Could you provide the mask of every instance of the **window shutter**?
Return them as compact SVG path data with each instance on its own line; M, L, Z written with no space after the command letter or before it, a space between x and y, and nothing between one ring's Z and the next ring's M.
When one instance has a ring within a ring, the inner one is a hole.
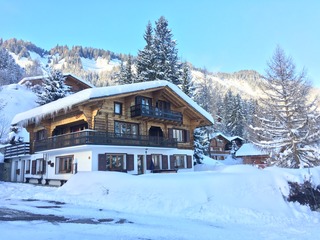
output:
M174 129L170 128L168 130L168 138L171 138L172 140L173 136L173 130Z
M34 176L36 173L36 160L33 160L32 163L32 167L31 172Z
M152 156L151 155L147 155L147 160L146 158L147 164L147 170L152 170L151 167Z
M162 155L162 169L168 169L168 156L166 155Z
M186 130L184 131L185 137L184 138L185 142L190 142L190 131Z
M46 165L47 163L43 158L42 163L42 174L45 174L46 172Z
M187 168L192 168L192 156L188 155L187 156Z
M170 169L174 169L175 161L175 156L174 155L170 155Z
M106 166L107 164L106 155L104 154L98 154L98 171L105 171L107 170Z
M126 165L127 171L133 171L134 169L134 155L132 154L127 154L126 157Z

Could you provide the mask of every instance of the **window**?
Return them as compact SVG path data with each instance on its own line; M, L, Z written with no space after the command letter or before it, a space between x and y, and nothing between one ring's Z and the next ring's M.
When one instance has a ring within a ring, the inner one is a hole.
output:
M121 171L125 169L124 164L124 154L106 154L107 168L107 170L114 171Z
M173 129L173 138L176 138L178 142L183 142L183 130L179 129Z
M114 113L118 115L122 115L122 103L116 102L114 102Z
M31 160L27 160L26 163L25 170L26 168L26 174L30 174L30 168Z
M36 140L41 140L45 139L46 134L46 130L44 129L37 131L36 134Z
M73 132L77 132L82 131L86 129L88 129L88 124L86 123L82 123L84 124L81 124L73 126L70 127L70 131L71 133Z
M178 169L182 168L185 168L185 155L174 155L175 159L174 160L174 164L175 168L180 168Z
M32 166L31 170L31 174L36 175L44 174L46 170L46 163L44 159L35 159L37 160L32 160L31 164ZM30 173L30 170L29 171Z
M161 160L161 155L152 155L153 169L161 169L161 164L160 166Z
M114 124L114 133L117 135L138 135L139 129L138 124L134 123L123 122L115 121Z
M72 173L73 167L73 160L74 156L72 155L68 156L66 156L56 157L56 172L59 173Z

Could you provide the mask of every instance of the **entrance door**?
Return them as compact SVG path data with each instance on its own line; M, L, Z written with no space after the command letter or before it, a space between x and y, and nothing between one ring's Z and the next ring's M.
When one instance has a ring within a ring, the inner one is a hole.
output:
M138 174L143 174L144 172L144 155L138 155L137 158L137 164Z
M152 126L149 130L149 139L152 145L161 145L162 140L163 136L163 133L160 127L158 127Z

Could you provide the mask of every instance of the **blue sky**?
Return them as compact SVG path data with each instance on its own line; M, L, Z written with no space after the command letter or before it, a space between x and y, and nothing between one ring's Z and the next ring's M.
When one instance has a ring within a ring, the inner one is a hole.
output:
M320 0L248 0L244 1L238 0L127 0L93 0L89 1L59 0L52 1L30 0L0 0L0 37L7 39L14 37L32 42L38 46L48 50L58 44L71 46L76 45L99 48L115 52L136 55L138 50L143 48L145 44L143 36L148 20L154 25L155 21L161 16L165 16L176 40L179 55L182 60L191 62L197 67L205 67L210 71L233 72L246 69L253 69L263 74L268 62L278 44L286 53L292 57L299 71L304 67L307 69L309 78L316 86L320 87L320 67L319 63L320 53Z

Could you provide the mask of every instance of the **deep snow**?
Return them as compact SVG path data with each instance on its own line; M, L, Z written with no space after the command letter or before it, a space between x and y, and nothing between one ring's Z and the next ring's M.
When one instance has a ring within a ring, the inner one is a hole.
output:
M35 222L0 222L0 230L3 236L7 236L11 239L20 239L21 234L29 239L105 239L253 239L317 239L320 233L319 223L320 217L319 212L313 212L306 206L302 206L297 203L289 203L284 200L289 192L287 181L295 181L302 182L306 179L312 179L314 184L320 184L320 168L294 170L274 168L258 169L254 166L242 165L232 165L226 166L221 164L206 167L211 171L199 171L188 173L166 174L152 174L135 176L116 172L80 172L72 177L65 185L59 188L37 186L26 184L0 182L0 203L2 207L30 211L37 213L44 210L35 207L37 203L21 201L24 199L35 199L61 201L67 203L62 209L46 209L47 213L74 218L102 218L125 219L129 222L121 225L113 223L93 225L88 224Z

